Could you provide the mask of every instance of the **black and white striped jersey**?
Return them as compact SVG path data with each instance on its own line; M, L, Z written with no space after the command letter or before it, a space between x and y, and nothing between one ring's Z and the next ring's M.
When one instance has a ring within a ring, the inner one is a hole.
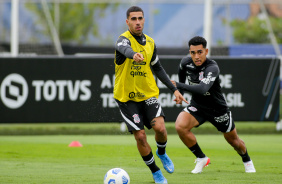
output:
M201 66L197 66L193 63L192 58L187 56L182 59L179 66L178 73L179 79L179 83L177 83L177 87L183 95L183 91L190 92L192 95L191 104L195 104L201 107L201 108L219 110L228 109L227 104L221 90L219 74L220 72L218 65L215 61L207 58L205 62ZM187 78L187 84L185 82Z

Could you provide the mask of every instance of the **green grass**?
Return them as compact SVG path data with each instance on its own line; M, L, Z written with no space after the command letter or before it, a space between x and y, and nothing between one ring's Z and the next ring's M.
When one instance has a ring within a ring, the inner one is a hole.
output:
M43 135L39 136L0 136L0 183L27 184L81 184L99 184L103 183L103 177L108 170L114 167L121 167L127 171L131 179L131 184L138 184L153 183L153 179L149 170L142 160L137 150L134 139L132 135ZM176 134L168 136L167 152L175 163L175 172L171 174L166 173L161 164L160 160L155 156L156 162L161 169L170 184L205 183L215 184L242 183L281 183L282 179L282 143L281 135L260 134L260 135L239 135L245 142L248 148L248 151L255 165L257 172L248 174L244 172L244 167L239 156L236 153L225 141L221 134L207 135L199 134L197 137L199 143L203 150L211 159L211 165L205 168L203 173L195 175L189 173L194 167L194 157L190 151L186 148ZM156 151L156 146L153 135L148 135L148 140L154 152ZM73 141L79 141L84 147L67 147Z
M0 135L103 135L107 134L112 135L124 135L129 133L124 133L120 131L120 123L32 123L15 123L5 124L1 123L0 126ZM276 126L275 122L236 122L236 126L237 130L240 134L282 134L282 131L278 132L276 130ZM196 134L220 134L211 124L207 122L199 128L192 129ZM177 134L173 122L167 122L166 127L169 134ZM147 134L153 134L153 131L147 131Z

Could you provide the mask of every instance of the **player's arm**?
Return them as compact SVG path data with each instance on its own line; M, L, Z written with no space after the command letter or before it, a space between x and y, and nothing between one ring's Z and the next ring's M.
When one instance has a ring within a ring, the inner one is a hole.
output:
M185 59L183 58L180 63L178 69L178 75L179 81L180 83L184 83L185 85L186 79L186 72L183 67L183 66L185 63ZM179 90L183 96L184 90L180 89Z
M184 83L180 83L176 82L176 84L177 88L183 90L193 93L198 94L202 94L203 96L206 92L210 91L209 90L212 86L216 78L219 74L219 68L216 66L210 66L212 67L208 67L205 71L205 78L203 78L199 84L193 85L188 85Z
M157 54L157 50L156 46L155 46L151 62L151 67L158 79L164 84L173 92L177 90L177 88L173 85L168 76L166 72L162 66L159 59Z
M130 40L123 36L120 36L117 41L115 46L116 52L116 64L120 65L123 64L126 58L134 59L135 61L140 62L144 60L143 55L139 53L133 51Z
M183 100L184 101L187 103L188 103L177 89L175 85L173 85L164 69L161 64L159 59L157 55L157 50L156 46L155 46L151 62L151 67L158 79L170 89L174 94L176 98L174 100L177 104L181 104Z

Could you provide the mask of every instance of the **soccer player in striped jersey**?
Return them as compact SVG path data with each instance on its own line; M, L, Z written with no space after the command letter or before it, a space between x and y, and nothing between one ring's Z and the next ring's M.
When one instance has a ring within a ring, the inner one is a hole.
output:
M221 91L219 75L220 71L216 62L207 58L208 48L206 48L207 42L203 37L197 36L191 39L188 44L190 56L187 56L182 59L179 66L179 82L172 81L175 86L179 89L182 95L184 91L193 94L189 105L181 112L179 114L176 121L175 126L181 140L191 151L196 157L196 166L191 172L195 174L202 172L203 168L209 164L211 160L202 151L198 144L195 136L191 131L192 128L197 127L208 121L216 127L218 131L222 132L226 140L237 152L242 158L245 168L245 172L249 173L256 172L252 161L249 156L244 142L239 137L236 130L233 118Z

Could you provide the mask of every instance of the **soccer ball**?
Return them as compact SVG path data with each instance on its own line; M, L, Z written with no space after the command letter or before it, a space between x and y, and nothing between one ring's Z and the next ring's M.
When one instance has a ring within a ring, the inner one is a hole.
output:
M126 171L120 168L114 168L112 169L111 169L105 174L104 179L104 184L130 184L130 178Z

